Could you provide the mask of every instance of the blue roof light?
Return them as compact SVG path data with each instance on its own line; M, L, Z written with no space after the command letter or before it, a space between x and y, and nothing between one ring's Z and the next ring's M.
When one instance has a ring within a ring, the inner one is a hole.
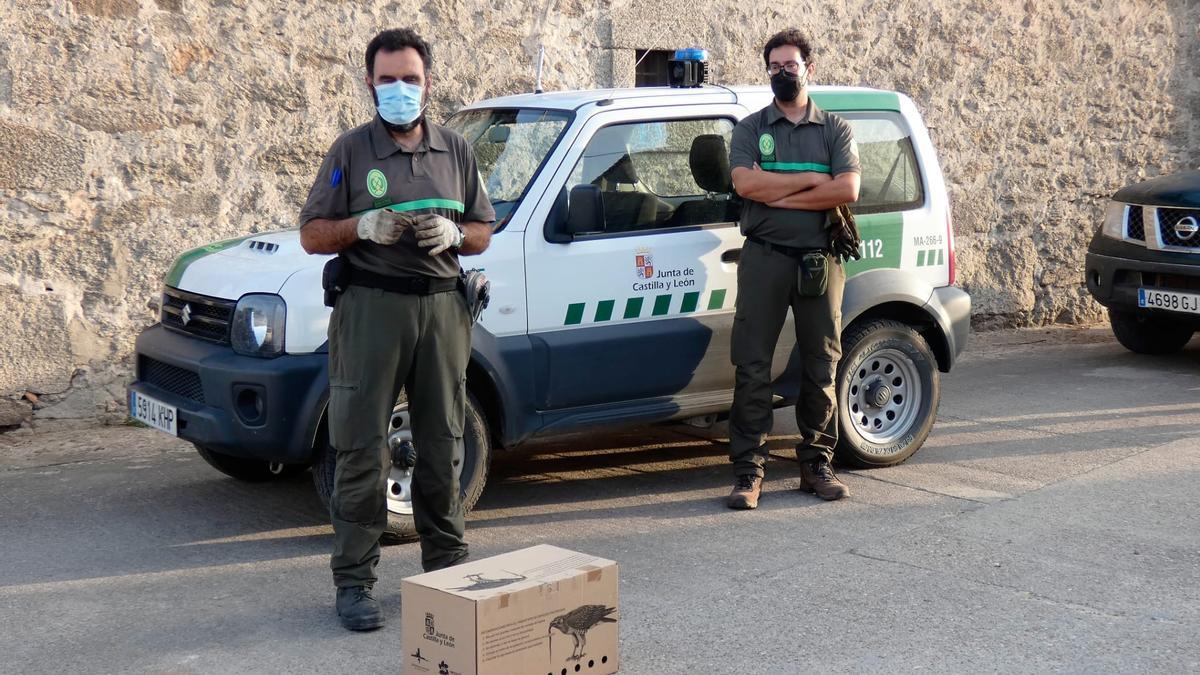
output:
M674 60L700 61L708 61L708 53L706 49L695 47L690 48L679 49L674 52Z

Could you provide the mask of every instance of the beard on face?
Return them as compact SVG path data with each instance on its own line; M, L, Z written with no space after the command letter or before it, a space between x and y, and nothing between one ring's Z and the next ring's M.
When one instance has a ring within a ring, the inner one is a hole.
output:
M381 114L380 119L386 129L392 132L401 133L408 133L414 129L423 122L425 117L424 110L427 104L428 90L422 92L421 110L423 111L412 121L405 124L395 124L384 119ZM379 102L377 93L374 85L370 85L370 89L374 104L378 111Z

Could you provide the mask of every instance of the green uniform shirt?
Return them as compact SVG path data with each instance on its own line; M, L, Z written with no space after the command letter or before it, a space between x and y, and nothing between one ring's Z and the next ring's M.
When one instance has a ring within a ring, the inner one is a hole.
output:
M377 115L373 120L342 135L333 143L322 164L299 218L301 226L316 218L339 220L384 207L397 211L440 214L455 222L495 222L495 212L480 181L475 158L470 146L462 136L441 126L425 121L423 138L414 153L403 149L392 137ZM387 246L360 240L342 252L354 267L377 273L394 276L422 275L443 278L457 277L459 270L457 251L451 250L430 257L428 248L418 248L414 231L408 230L396 244Z
M731 169L739 167L750 168L756 163L764 170L778 172L817 171L835 176L849 172L860 173L860 162L849 123L842 118L819 108L810 98L804 119L793 125L774 102L762 110L743 119L734 129L731 142L730 161ZM744 235L752 235L773 243L801 248L829 248L828 236L825 231L826 211L813 211L772 208L763 203L747 199L742 210L741 230Z

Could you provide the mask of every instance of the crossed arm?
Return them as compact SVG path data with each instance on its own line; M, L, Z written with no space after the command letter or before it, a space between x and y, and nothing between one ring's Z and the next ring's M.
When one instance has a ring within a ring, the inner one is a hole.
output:
M756 163L753 168L737 167L731 172L735 189L741 197L758 201L774 208L782 208L817 211L830 209L840 205L856 201L859 193L860 175L855 172L845 172L831 178L828 174L815 172L780 173L764 171Z
M301 245L308 254L328 254L337 253L350 246L359 240L357 232L358 216L340 220L312 219L301 227ZM474 221L460 223L464 234L463 242L457 253L461 255L476 255L487 249L490 243L492 228L490 224Z

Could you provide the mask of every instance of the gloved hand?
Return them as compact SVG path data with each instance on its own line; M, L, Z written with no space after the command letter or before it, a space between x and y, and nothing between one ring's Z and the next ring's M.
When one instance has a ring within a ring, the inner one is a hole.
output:
M435 214L426 214L416 218L413 226L419 247L432 247L428 255L435 256L451 248L458 248L462 244L464 237L462 230L453 222L446 218Z
M357 234L360 239L372 241L379 244L386 245L394 244L399 240L405 229L413 225L414 219L411 215L392 211L385 209L378 209L362 215L359 219L357 225Z
M844 261L861 259L860 245L861 239L853 216L847 205L840 205L828 212L828 229L830 240L830 247L834 256Z

